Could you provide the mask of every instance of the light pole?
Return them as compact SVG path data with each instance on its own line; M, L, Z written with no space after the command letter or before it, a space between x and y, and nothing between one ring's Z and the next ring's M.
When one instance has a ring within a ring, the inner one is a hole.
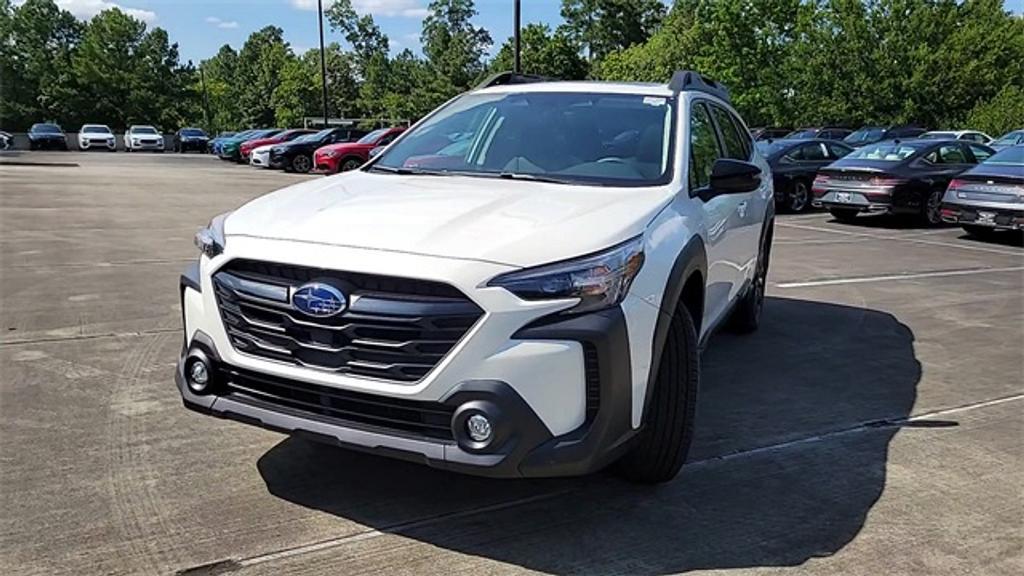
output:
M328 121L329 115L328 111L326 67L324 42L323 13L322 0L318 0L318 18L319 32L320 54L321 65L322 87L323 111L324 128L328 128Z
M521 46L520 30L521 24L521 4L520 0L514 0L514 67L513 71L517 74L521 73L521 56L520 58Z

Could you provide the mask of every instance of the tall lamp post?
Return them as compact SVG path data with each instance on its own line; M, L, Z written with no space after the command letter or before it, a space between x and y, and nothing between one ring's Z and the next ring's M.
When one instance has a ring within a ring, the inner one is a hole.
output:
M520 0L514 0L514 73L519 74L522 72L521 67L521 55L520 57L521 47L520 29L521 27L521 4Z
M322 88L323 112L324 129L329 126L328 122L329 116L328 109L326 67L324 42L323 13L322 0L318 0L318 16L319 34Z

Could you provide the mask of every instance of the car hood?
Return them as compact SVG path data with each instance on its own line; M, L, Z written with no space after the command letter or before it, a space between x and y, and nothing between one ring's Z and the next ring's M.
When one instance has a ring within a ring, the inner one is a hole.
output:
M28 136L32 139L61 139L65 138L65 134L47 133L29 133Z
M113 133L88 132L90 133L81 132L77 135L82 138L92 138L96 139L107 138L107 139L115 137Z
M650 221L673 197L670 188L617 188L566 185L457 176L393 175L354 171L337 176L305 182L258 198L232 213L225 221L225 234L287 240L482 261L524 267L576 257L605 248L641 233Z
M265 144L256 147L252 149L251 153L261 153L268 152L277 144Z
M327 145L320 148L319 150L346 151L360 149L369 149L374 147L374 144L360 144L356 142L345 142L343 143L339 143Z

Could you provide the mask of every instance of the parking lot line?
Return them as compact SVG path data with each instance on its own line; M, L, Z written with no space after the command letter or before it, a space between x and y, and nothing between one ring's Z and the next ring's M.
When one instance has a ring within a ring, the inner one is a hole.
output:
M781 227L805 230L819 232L884 240L906 242L939 246L958 249L1017 256L1024 256L1024 252L1011 250L1004 250L996 248L968 245L956 243L928 240L912 237L903 237L892 235L881 235L811 226L781 222L777 222L776 226Z
M979 274L1024 271L1024 266L1014 266L1016 267L988 268L976 268L915 273L856 277L815 280L799 282L789 282L776 284L776 288L797 288L866 283L941 277L963 276Z

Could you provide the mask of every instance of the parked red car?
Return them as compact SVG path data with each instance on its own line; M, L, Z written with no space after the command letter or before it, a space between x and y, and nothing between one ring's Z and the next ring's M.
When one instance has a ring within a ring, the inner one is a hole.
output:
M370 151L375 147L387 145L406 129L403 127L377 129L355 142L332 144L319 148L314 154L314 163L316 171L331 174L339 172L352 170L359 167L368 160Z
M242 163L248 163L252 152L256 148L264 145L275 144L289 141L304 135L314 133L316 130L302 129L290 129L281 132L271 137L252 140L243 142L240 147L240 157Z

